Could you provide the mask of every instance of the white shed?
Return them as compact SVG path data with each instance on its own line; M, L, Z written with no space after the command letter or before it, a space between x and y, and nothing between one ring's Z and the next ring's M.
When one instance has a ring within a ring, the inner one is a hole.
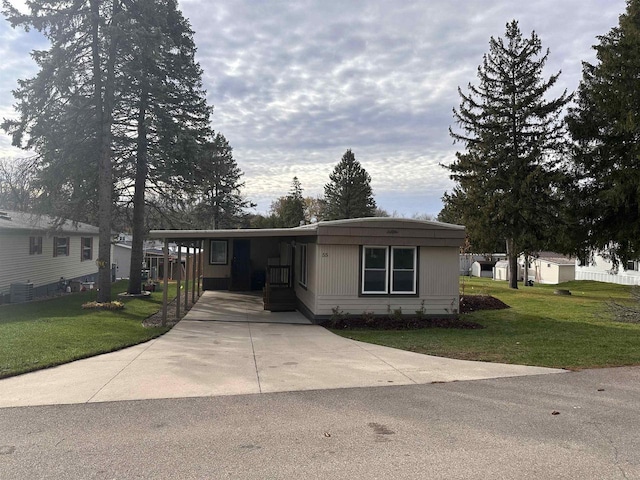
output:
M537 258L530 258L529 279L537 283L548 284L557 284L569 281L575 280L575 259L553 252L541 252Z
M471 266L471 276L478 277L491 278L494 266L496 262L494 261L483 260L479 260L474 262Z

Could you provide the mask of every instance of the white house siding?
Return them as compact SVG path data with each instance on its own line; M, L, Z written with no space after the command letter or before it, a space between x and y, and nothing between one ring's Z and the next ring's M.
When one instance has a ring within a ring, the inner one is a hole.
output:
M298 281L300 277L300 248L298 243L295 259L296 257L296 273L295 292L297 297L311 313L316 310L316 294L318 286L317 263L318 246L314 243L307 243L307 283L306 288L299 284Z
M459 307L458 284L459 249L450 247L419 247L418 296L400 296L396 295L380 296L371 295L359 296L360 250L359 245L318 245L318 252L316 256L318 263L317 276L319 280L315 314L319 316L331 316L334 308L355 315L365 312L372 312L376 314L385 314L400 308L404 314L413 314L422 307L423 299L425 314L442 315L457 312Z
M33 282L35 288L51 284L57 284L62 276L67 280L78 279L97 274L98 269L95 262L98 251L98 237L93 235L93 260L81 261L81 238L90 235L71 235L65 232L59 235L70 237L70 250L68 256L53 257L53 238L42 233L27 234L23 232L1 232L0 237L0 293L8 293L11 283ZM43 240L41 255L29 255L29 236L42 236Z
M594 261L591 265L583 266L576 264L575 271L575 280L587 280L626 285L640 285L640 272L632 270L625 270L621 267L614 273L612 263L604 259L599 255L594 255Z

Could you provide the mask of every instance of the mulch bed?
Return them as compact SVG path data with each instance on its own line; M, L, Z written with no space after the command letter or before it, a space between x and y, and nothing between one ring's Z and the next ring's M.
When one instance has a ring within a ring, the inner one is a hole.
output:
M485 327L481 324L461 318L434 318L404 317L400 318L392 317L374 317L344 316L346 317L327 320L320 323L324 327L336 329L361 329L384 330L408 330L430 328L475 329L481 329ZM460 309L462 314L482 310L491 310L511 308L497 298L487 295L468 295L460 298Z
M481 310L494 310L510 308L509 306L500 300L492 296L486 295L465 295L460 298L460 313L469 313Z
M408 330L430 328L480 329L484 327L478 323L459 319L460 318L430 318L408 317L399 318L387 317L364 318L354 316L333 320L327 320L320 323L321 326L334 329L361 329L384 330Z

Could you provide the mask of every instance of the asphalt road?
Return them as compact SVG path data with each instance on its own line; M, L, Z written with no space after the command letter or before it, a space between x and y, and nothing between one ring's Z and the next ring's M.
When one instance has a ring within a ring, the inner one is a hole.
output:
M230 478L265 479L365 478L474 479L640 479L640 367L584 371L574 373L435 384L181 399L140 401L0 409L0 479L207 479Z

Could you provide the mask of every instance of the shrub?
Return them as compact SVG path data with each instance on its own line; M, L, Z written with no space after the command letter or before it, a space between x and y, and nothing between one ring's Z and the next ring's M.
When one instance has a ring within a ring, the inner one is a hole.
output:
M108 310L122 310L125 306L123 302L117 301L113 301L101 303L95 301L83 303L82 308L85 309Z

